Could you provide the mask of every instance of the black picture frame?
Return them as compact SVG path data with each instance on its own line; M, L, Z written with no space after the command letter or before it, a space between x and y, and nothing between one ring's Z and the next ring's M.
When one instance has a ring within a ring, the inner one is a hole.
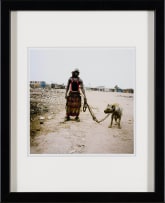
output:
M14 0L1 0L1 15L2 19L1 28L2 31L1 36L1 81L1 129L1 159L2 163L1 174L1 188L2 202L163 202L164 200L164 45L164 0L87 0ZM11 112L10 103L11 99L10 90L10 76L11 72L10 67L10 12L20 10L25 11L40 10L44 11L57 10L71 10L75 11L88 10L100 10L104 11L109 10L127 10L136 11L140 10L147 11L151 10L155 12L155 66L154 70L155 88L155 144L155 192L41 192L10 192L10 116Z

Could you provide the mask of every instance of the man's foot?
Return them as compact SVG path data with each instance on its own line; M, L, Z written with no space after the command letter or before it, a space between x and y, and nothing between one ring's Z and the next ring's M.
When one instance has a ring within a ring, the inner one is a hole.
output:
M80 122L80 121L79 117L77 117L74 119L78 122Z
M65 116L65 121L69 121L70 119L71 118L67 116L66 118Z

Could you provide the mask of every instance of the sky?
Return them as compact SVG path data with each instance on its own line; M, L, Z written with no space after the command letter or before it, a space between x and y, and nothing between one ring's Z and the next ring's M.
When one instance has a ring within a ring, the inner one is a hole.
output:
M80 73L79 77L83 80L85 87L90 87L103 86L107 88L114 88L115 85L117 85L121 88L135 88L135 48L97 48L92 48L29 48L29 66L30 81L45 81L48 83L67 84L68 79L71 75L71 73L75 68L79 69Z

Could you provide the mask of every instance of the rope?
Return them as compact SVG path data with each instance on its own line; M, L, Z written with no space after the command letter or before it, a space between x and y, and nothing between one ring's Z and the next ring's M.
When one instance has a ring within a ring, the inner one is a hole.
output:
M83 110L84 113L88 107L88 109L94 121L98 122L96 123L101 123L103 121L107 118L109 117L110 113L106 115L103 119L99 120L97 119L93 112L91 108L88 104L89 103L84 103Z

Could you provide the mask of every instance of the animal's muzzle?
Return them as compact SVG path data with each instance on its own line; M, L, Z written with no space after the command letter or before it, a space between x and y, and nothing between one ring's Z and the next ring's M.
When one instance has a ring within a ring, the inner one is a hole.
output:
M104 113L110 113L106 110L104 110Z

